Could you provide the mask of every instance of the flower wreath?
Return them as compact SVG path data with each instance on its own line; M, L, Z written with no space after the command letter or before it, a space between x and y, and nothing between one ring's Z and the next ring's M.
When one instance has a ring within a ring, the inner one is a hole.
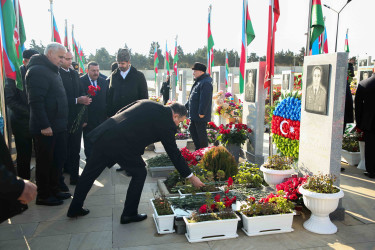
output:
M294 92L290 93L287 93L276 107L273 113L271 125L271 129L273 140L281 154L286 156L290 156L294 158L294 159L298 159L299 149L300 124L301 108L301 94L298 92Z

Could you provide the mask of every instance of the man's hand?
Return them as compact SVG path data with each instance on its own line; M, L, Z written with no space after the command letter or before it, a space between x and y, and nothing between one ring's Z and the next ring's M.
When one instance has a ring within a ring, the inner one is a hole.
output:
M82 129L83 128L87 126L87 123L83 123L82 125Z
M41 134L45 136L53 136L53 132L51 128L52 127L47 127L49 128L43 129L41 130Z
M188 179L194 187L199 188L205 186L205 184L201 182L199 178L194 175L192 177Z
M26 204L30 202L35 199L35 198L37 194L37 187L34 183L27 181L29 180L24 180L25 184L23 191L21 195L18 199L22 204Z
M88 105L92 102L92 98L90 98L87 96L81 96L77 98L77 103L79 104Z
M201 118L204 118L205 116L206 115L201 115L199 114L200 119Z

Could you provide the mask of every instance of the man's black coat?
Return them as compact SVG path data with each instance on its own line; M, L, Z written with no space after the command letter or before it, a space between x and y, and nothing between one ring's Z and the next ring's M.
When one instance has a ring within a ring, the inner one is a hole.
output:
M52 128L53 133L63 132L67 130L68 112L68 106L67 99L63 83L59 73L59 69L56 65L52 64L46 56L41 54L42 55L34 55L30 60L28 66L28 70L26 74L26 85L28 97L28 101L30 106L30 130L31 134L36 135L41 134L41 130L50 127Z
M121 109L131 103L138 100L144 99L148 99L148 91L147 82L143 73L139 71L131 65L129 72L124 80L122 76L121 77L120 69L116 69L109 77L109 87L107 99L107 116L110 117L114 115Z
M61 76L66 93L68 104L68 130L70 130L72 125L83 105L79 104L76 103L76 98L77 98L86 94L83 90L83 87L81 86L78 73L74 70L70 69L69 70L68 72L61 68L60 67L59 72Z
M162 86L160 91L163 96L164 99L169 99L170 87L170 80L167 81L162 83Z
M356 93L355 102L355 113L356 123L357 127L361 129L361 130L375 132L375 74L369 78L364 80L359 83Z
M139 100L125 107L112 117L108 119L87 135L92 142L100 144L105 152L103 152L114 156L119 155L130 159L141 156L144 152L145 147L155 142L161 141L168 155L176 168L184 178L189 176L191 172L180 152L176 144L175 135L177 131L177 127L173 120L171 108L149 100Z
M93 98L92 96L92 102L87 108L87 125L85 129L88 131L90 131L106 120L107 116L106 111L106 101L108 89L108 83L104 78L98 77L97 81L97 85L100 86L100 92L99 90ZM91 84L90 80L87 74L86 74L80 78L81 85L83 89L85 95L87 95L88 88Z

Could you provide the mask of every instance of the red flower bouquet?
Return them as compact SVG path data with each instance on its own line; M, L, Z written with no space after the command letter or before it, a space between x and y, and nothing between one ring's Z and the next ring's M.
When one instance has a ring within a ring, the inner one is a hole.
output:
M240 124L242 123L236 124L230 123L225 125L221 124L219 127L219 134L220 134L217 139L224 145L231 144L235 144L240 145L244 144L249 137L252 131L250 128L248 128L246 124Z
M284 191L285 195L284 197L291 201L296 203L298 205L302 205L303 203L302 195L299 191L299 187L305 183L308 177L309 176L300 177L296 177L292 176L294 177L289 178L284 182L277 185L276 186L276 190L279 191L281 190Z

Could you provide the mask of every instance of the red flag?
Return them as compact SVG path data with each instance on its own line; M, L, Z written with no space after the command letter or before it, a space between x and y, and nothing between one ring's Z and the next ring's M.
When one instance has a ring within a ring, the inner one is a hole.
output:
M269 15L268 36L267 53L266 66L265 79L264 84L264 88L266 88L270 87L271 83L271 78L274 74L274 52L275 40L276 24L280 15L279 1L277 0L270 0L269 11ZM272 8L272 4L273 6L273 11Z

